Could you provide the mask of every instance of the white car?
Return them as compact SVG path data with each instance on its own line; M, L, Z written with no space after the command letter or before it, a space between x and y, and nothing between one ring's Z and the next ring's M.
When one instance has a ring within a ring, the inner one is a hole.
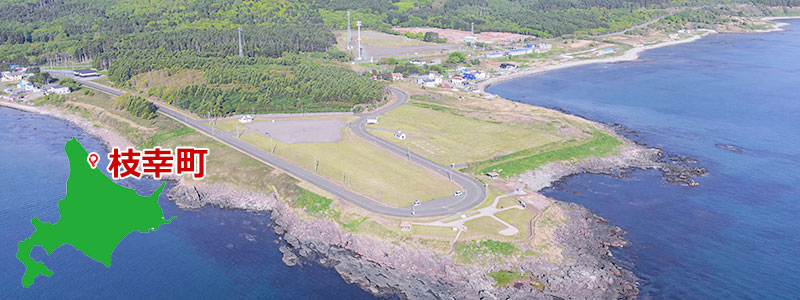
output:
M462 191L458 191L454 193L454 196L458 197L459 196L463 195L463 192Z
M421 201L419 200L415 200L413 203L414 206L417 206L421 205Z

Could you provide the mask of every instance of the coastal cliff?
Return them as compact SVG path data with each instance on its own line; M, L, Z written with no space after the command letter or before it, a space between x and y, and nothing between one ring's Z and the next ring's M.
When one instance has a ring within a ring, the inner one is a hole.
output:
M168 192L168 197L183 209L192 209L210 205L228 209L238 209L270 213L273 231L282 236L280 251L284 254L283 262L289 265L308 263L312 260L334 268L346 281L356 284L378 296L398 296L405 299L475 299L496 297L502 299L554 299L635 298L638 292L635 275L610 261L610 248L626 246L627 242L620 236L625 232L593 214L580 205L561 202L555 203L568 219L556 231L553 243L563 250L564 257L569 258L560 263L529 260L501 262L487 265L466 265L458 264L427 249L419 249L382 241L372 237L344 232L331 221L319 219L304 219L274 195L235 191L220 185L200 186L179 185ZM535 282L520 281L506 287L496 287L486 273L506 269L533 274Z

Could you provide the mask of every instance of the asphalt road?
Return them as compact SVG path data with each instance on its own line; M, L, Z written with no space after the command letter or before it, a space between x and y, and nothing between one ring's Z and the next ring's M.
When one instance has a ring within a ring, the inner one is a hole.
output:
M241 151L289 173L295 177L308 182L356 205L371 212L391 216L413 218L441 216L467 210L481 203L486 197L484 186L477 181L449 167L445 167L407 150L374 136L366 130L365 125L367 117L373 117L405 104L408 99L408 95L400 90L391 88L392 92L398 97L398 101L373 113L361 115L359 120L349 125L356 134L368 140L372 140L378 146L402 156L446 178L452 177L452 181L462 187L463 195L459 196L450 196L425 202L421 205L413 208L413 217L411 206L400 208L388 207L371 199L353 192L314 173L275 156L268 152L235 138L233 134L220 132L204 124L204 120L197 120L169 107L156 104L159 112L223 142ZM68 77L76 79L86 86L118 97L124 93L118 90L94 83L90 80L73 77L70 71L56 70L49 70L54 77Z

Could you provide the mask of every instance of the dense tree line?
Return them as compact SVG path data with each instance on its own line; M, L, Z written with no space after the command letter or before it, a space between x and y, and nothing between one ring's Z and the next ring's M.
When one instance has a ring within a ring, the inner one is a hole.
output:
M160 97L175 105L201 115L210 113L215 116L221 116L239 113L261 112L348 111L358 104L368 103L382 99L384 89L382 84L351 71L331 66L326 66L305 62L290 66L260 66L256 69L249 65L242 65L235 67L224 67L218 66L205 71L210 84L200 85L193 85L172 89L151 89L150 93Z
M117 98L117 99L113 105L114 109L124 110L138 117L146 120L150 120L156 117L156 112L157 108L153 103L139 96L126 94Z

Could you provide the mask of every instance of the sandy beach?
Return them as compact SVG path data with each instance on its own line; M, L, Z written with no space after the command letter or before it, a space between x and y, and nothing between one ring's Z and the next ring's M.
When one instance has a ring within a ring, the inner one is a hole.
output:
M631 49L619 56L605 58L581 60L574 60L562 61L554 65L548 65L528 68L508 74L490 78L477 84L477 90L486 95L492 95L485 90L492 85L505 81L532 75L559 69L567 68L596 63L609 63L627 61L633 61L637 59L642 52L653 49L692 42L709 35L718 32L711 30L706 30L704 33L684 39L663 42L651 45L638 46Z
M477 91L485 95L494 95L485 91L492 85L505 81L550 71L560 69L596 63L608 63L628 61L633 61L639 58L640 54L648 50L692 42L700 39L709 35L719 33L716 31L707 29L702 33L688 38L662 42L650 45L638 46L631 48L620 56L604 58L581 60L573 60L561 61L553 65L549 65L526 68L522 70L518 70L509 74L493 77L477 84ZM781 28L790 24L777 21L781 20L788 19L800 19L800 16L789 16L785 17L765 17L760 19L771 22L773 28L762 30L753 30L742 33L764 33L784 30Z

